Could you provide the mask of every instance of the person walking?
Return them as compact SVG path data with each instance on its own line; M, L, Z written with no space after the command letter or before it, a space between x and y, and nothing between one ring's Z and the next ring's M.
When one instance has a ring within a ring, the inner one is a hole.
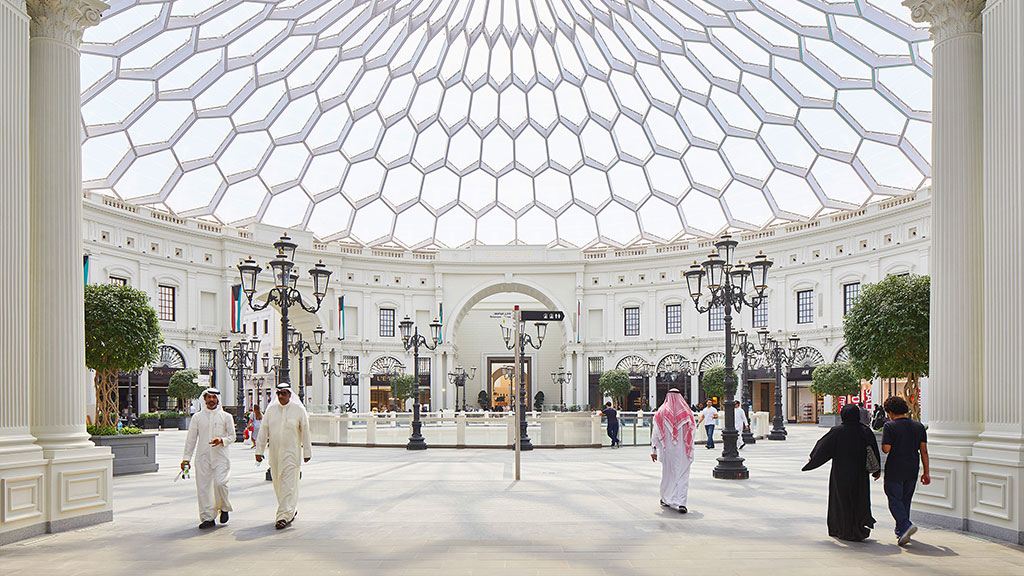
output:
M264 452L269 442L270 446L269 465L272 472L273 487L278 503L275 528L280 530L290 525L295 518L301 465L300 460L300 451L302 455L302 462L308 462L311 458L311 442L308 415L300 401L292 401L292 391L289 383L281 383L276 386L277 403L270 404L265 413L257 440L255 457L257 462L262 462Z
M866 409L863 401L857 403L859 410L859 414L860 422L866 426L870 426L871 420L871 416L870 412Z
M827 518L828 533L832 537L849 541L861 541L867 538L876 521L871 514L869 474L867 466L869 450L873 454L874 462L879 462L879 450L874 434L860 419L860 410L857 405L847 404L840 410L841 424L833 427L816 444L802 470L806 471L816 469L831 460ZM880 472L876 471L872 473L876 481L880 476Z
M677 509L681 513L687 513L688 486L691 466L694 456L694 431L696 426L693 414L678 390L673 388L666 395L665 400L655 413L652 423L651 438L652 461L662 463L662 477L660 485L661 506Z
M718 418L718 410L713 407L712 400L708 399L706 402L706 407L702 410L700 420L697 425L703 425L707 433L706 448L711 449L715 448L713 435L715 424Z
M742 408L740 401L736 400L734 406L734 422L738 434L737 438L738 444L737 448L742 450L745 446L745 443L743 439L743 431L749 428L749 423L746 414Z
M254 405L252 415L252 430L251 434L252 444L252 449L256 449L256 442L261 428L263 415L258 405Z
M908 542L918 528L910 521L911 502L916 486L919 470L919 459L923 470L920 479L922 485L930 485L930 467L927 446L927 432L922 424L908 417L909 407L906 401L897 395L886 399L883 407L889 419L883 426L882 439L882 451L888 455L885 465L884 490L888 500L889 509L895 521L895 532L898 544L902 546Z
M602 414L607 418L607 434L611 440L611 447L616 448L621 445L619 438L619 426L617 412L612 406L612 402L606 402L605 407L602 411Z
M191 418L185 444L183 458L180 466L183 471L190 467L190 462L195 452L195 472L198 503L201 523L197 526L201 529L212 528L215 524L214 519L219 511L221 524L227 523L232 509L228 496L228 480L230 473L230 459L227 447L235 440L235 430L232 417L220 407L220 392L214 388L208 388L202 395L204 403L203 410Z

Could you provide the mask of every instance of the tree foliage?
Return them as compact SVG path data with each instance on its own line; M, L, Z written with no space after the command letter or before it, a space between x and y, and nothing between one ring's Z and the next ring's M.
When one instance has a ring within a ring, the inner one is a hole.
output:
M838 397L858 394L861 389L861 381L851 365L845 362L826 363L815 368L812 373L812 383L809 391L817 396L829 395L833 397L833 410L837 412Z
M96 397L95 424L114 424L117 417L117 377L119 373L139 370L157 360L159 345L162 340L157 314L150 304L147 293L128 286L109 284L85 285L85 357L87 367L96 371L94 382Z
M722 398L725 396L725 388L724 381L726 372L724 366L716 366L709 369L703 373L700 383L704 391L705 395L709 398L713 397ZM733 370L733 382L736 383L736 374Z
M540 412L543 410L543 406L545 398L544 391L539 391L535 394L534 401L534 408L536 412Z
M844 335L855 373L863 378L907 378L903 394L911 407L911 417L920 418L919 377L927 375L929 363L929 330L930 280L929 276L910 275L900 277L891 275L880 282L863 287L856 302L844 320Z
M481 390L478 394L477 398L477 402L480 408L484 410L490 410L490 396L486 390Z
M171 377L168 385L167 392L168 396L175 398L179 400L179 405L185 405L190 401L200 396L204 389L200 384L194 382L198 377L198 372L193 369L185 369L175 372Z
M628 372L624 370L610 370L601 374L598 385L599 391L602 395L612 398L615 405L621 407L623 398L628 394L631 388L631 384Z
M411 375L403 374L390 378L391 395L398 403L400 408L404 408L405 404L407 400L415 397L414 377Z

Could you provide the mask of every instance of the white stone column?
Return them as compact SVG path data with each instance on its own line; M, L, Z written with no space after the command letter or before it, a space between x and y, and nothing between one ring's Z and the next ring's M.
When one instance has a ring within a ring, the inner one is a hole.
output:
M983 181L983 63L981 11L985 0L904 0L916 22L929 22L935 45L933 51L933 113L931 294L929 427L934 483L921 489L914 505L928 512L963 519L967 508L966 461L982 425L983 340L984 296L983 285L984 259L982 199Z
M1020 87L1024 79L1024 47L1020 41L1024 27L1024 0L990 0L984 12L984 219L984 379L984 429L970 459L967 493L976 495L967 514L968 529L1024 544L1024 487L1024 385L1020 376L1024 366L1024 303L1020 288L1024 279L1024 169L1024 107Z
M29 220L29 95L26 88L29 82L29 18L23 0L0 0L0 127L0 215L0 309L0 365L6 367L0 377L0 468L0 510L17 512L0 515L0 545L45 532L45 503L43 491L45 467L41 449L30 432L30 354L28 339L30 333L29 286L23 276L29 265L27 246L30 240ZM14 503L11 499L27 495L31 500Z

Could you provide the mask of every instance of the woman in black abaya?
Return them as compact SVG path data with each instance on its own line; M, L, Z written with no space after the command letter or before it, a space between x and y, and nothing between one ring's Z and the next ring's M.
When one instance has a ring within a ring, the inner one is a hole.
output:
M869 428L861 423L858 405L848 404L840 412L842 423L832 428L817 443L811 453L808 463L803 467L804 471L815 469L831 460L832 464L830 477L827 522L829 535L843 540L861 541L867 538L875 522L870 509L870 488L866 463L867 450L871 449L878 461L879 451L875 437ZM875 473L873 478L878 479L880 473Z

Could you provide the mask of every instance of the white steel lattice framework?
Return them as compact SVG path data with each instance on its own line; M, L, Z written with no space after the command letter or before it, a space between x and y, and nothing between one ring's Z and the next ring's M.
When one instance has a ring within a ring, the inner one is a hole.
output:
M931 45L926 25L914 24L898 0L699 0L598 2L590 0L407 0L374 2L334 0L113 0L99 25L86 31L82 49L84 187L176 213L238 225L256 222L311 230L318 238L413 248L518 243L585 247L660 242L808 219L832 210L858 208L879 196L911 192L930 183Z

